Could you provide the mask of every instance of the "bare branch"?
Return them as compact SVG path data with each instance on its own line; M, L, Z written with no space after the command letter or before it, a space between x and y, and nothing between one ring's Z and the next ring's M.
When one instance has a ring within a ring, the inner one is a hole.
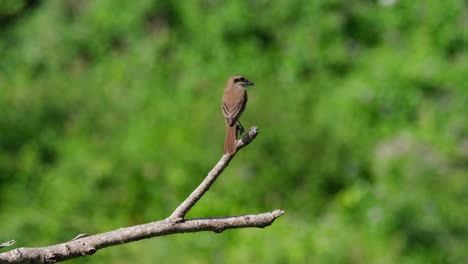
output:
M193 191L179 207L177 207L170 217L170 219L176 222L178 221L182 221L187 213L209 189L218 177L224 170L229 164L232 159L239 150L254 140L258 134L258 127L252 127L246 135L241 139L236 142L237 147L235 152L231 155L227 154L223 155L219 162L215 166L208 174L201 184Z
M279 209L270 212L261 214L218 218L194 219L175 223L169 220L165 220L119 229L105 233L74 239L70 241L52 246L35 248L19 248L0 254L0 263L53 263L83 256L94 254L97 250L111 246L117 245L148 238L178 233L182 233L208 231L212 231L219 233L227 229L253 227L262 228L272 224L276 218L280 217L285 212Z
M224 155L221 159L210 172L203 182L192 193L169 217L163 220L130 227L122 228L108 232L90 236L86 234L80 234L68 242L45 247L29 248L18 248L0 254L0 264L7 263L53 263L83 256L94 254L97 250L111 246L123 244L143 239L179 233L210 231L218 233L228 229L252 227L262 228L270 225L285 212L281 209L277 209L271 212L259 214L235 216L184 220L186 214L206 192L226 167L235 154L230 155ZM247 145L254 140L258 133L258 129L254 126L242 139L237 141L237 148L236 152ZM8 246L13 243L11 241L1 244L1 246Z

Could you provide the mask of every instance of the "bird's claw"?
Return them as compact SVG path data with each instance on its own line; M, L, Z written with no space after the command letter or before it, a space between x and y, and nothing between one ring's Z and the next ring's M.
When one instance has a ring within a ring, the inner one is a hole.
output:
M243 134L244 132L245 131L243 126L239 123L237 124L236 125L236 135L239 136Z

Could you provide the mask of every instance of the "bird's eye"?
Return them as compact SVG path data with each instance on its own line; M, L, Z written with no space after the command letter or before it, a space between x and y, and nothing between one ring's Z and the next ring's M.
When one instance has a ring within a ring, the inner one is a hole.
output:
M247 80L243 77L241 77L240 80L241 81L243 82Z

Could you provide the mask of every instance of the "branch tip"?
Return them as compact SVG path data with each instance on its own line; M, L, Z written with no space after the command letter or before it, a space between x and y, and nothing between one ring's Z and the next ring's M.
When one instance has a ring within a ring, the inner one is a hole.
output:
M281 216L285 213L284 210L280 209L275 209L275 210L271 212L275 218L277 218Z
M245 134L241 139L237 140L236 145L237 145L236 152L242 148L246 146L252 142L257 136L259 131L258 127L254 126L250 128L248 133Z

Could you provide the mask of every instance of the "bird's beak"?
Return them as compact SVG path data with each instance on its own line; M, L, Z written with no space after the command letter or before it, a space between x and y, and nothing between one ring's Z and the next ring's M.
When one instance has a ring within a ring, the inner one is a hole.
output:
M246 86L252 86L255 84L253 82L247 81L245 83Z

